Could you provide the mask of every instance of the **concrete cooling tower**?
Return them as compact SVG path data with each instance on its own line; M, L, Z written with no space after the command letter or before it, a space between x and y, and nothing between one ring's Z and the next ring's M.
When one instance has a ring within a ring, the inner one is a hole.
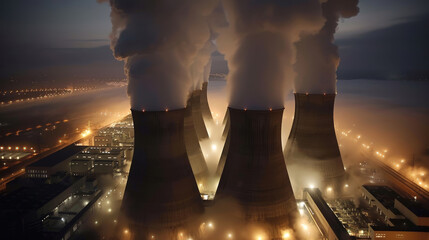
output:
M285 150L285 156L286 164L290 174L292 184L297 195L302 194L302 189L313 185L322 189L331 188L337 191L341 189L343 179L345 172L336 137L333 118L335 94L307 94L295 93L295 112L293 124Z
M222 138L225 142L219 161L216 171L216 176L219 180L221 176L225 165L225 164L229 149L230 141L229 133L230 131L230 114L228 109L224 117L223 122L224 129L223 131Z
M121 208L122 217L128 225L134 239L150 239L149 234L172 232L176 231L185 225L195 216L202 213L203 209L202 202L188 158L184 142L184 123L185 109L165 111L132 111L135 135L135 150L127 184Z
M204 123L203 116L203 106L201 100L202 91L198 90L194 91L188 101L184 122L184 130L185 145L191 167L198 185L200 191L204 191L204 187L206 184L209 173L207 165L201 148L200 141L204 140L209 138L206 127Z
M241 206L243 213L241 217L250 222L255 222L267 224L270 228L270 238L281 239L280 229L284 227L293 227L291 222L296 212L296 203L284 161L281 140L281 128L283 109L269 111L247 110L241 110L229 108L230 123L229 144L229 149L216 195L216 201L222 201L222 199L231 199L237 202Z
M206 123L211 123L213 122L213 118L208 102L208 98L207 94L208 90L208 82L204 82L202 86L202 89L200 97L201 108L201 112L204 120Z

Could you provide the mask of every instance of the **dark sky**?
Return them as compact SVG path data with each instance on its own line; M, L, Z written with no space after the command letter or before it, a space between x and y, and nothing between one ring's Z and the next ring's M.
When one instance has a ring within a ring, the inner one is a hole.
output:
M109 42L108 37L111 27L109 15L110 9L107 3L100 4L93 0L10 0L0 2L0 40L2 56L0 62L0 78L3 82L12 78L16 80L25 81L29 79L58 78L69 80L75 78L104 78L108 77L119 78L123 77L122 70L123 63L116 63L112 56L108 46ZM429 65L429 33L428 29L429 19L429 0L360 0L361 11L358 17L342 21L337 36L337 42L340 46L342 61L339 71L339 78L397 78L405 74L428 73Z

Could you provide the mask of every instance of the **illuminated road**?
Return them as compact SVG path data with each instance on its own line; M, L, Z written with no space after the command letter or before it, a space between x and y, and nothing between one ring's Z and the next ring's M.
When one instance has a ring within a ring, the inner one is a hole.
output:
M387 181L391 182L395 188L399 188L400 191L412 197L416 196L418 200L425 204L429 204L429 192L424 189L417 184L410 180L406 177L383 162L382 161L368 155L368 152L362 151L363 155L372 163L379 167L385 173L384 175Z

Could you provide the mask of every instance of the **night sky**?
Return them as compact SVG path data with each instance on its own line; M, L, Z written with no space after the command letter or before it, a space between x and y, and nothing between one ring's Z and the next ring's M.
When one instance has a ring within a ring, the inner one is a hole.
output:
M109 48L109 34L111 30L111 26L109 14L111 9L107 3L99 3L95 0L15 0L0 2L1 48L0 78L3 84L11 80L18 81L24 81L55 78L59 81L69 81L74 78L119 78L123 77L123 63L115 61ZM429 0L360 0L360 16L342 21L336 38L339 45L342 59L339 74L339 79L371 78L378 79L416 79L429 76L429 59L429 31Z

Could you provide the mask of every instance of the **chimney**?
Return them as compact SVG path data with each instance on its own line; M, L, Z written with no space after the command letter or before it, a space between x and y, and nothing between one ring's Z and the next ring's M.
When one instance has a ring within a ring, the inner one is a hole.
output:
M201 100L202 90L195 90L188 101L184 122L184 133L185 145L191 167L193 172L200 191L204 191L207 180L209 173L207 165L201 148L200 141L204 140L209 138L205 124L204 125L203 114Z
M295 93L295 112L293 124L288 140L285 151L285 158L287 167L290 173L292 183L296 193L301 193L304 188L308 187L312 184L316 187L320 188L324 193L324 189L329 186L333 189L337 190L341 189L343 179L345 172L336 137L333 118L335 94L309 94Z
M185 225L195 216L202 213L203 209L202 203L187 155L184 142L184 123L185 109L178 110L150 111L145 112L132 110L135 135L135 146L133 159L121 207L121 213L129 227L134 239L149 239L149 234L171 232L176 231Z
M244 214L240 217L250 222L255 222L267 224L271 228L269 231L272 238L281 238L280 230L285 227L292 227L292 220L296 213L296 202L292 190L284 161L281 142L281 126L283 113L283 109L266 111L252 110L242 110L229 108L230 123L229 142L229 149L216 196L216 201L229 198L235 200L242 208Z

